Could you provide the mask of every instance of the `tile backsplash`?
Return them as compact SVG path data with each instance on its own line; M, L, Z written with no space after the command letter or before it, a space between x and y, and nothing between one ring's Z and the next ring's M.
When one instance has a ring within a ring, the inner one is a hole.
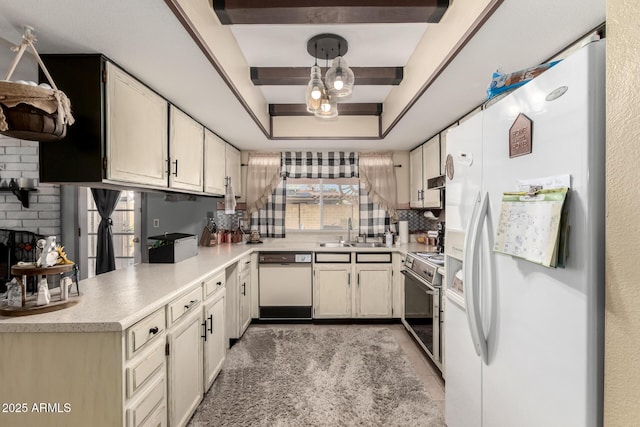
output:
M400 221L408 221L408 225L409 233L415 233L422 232L430 230L437 230L438 224L442 220L436 219L429 219L424 217L424 212L427 211L419 210L408 209L406 210L397 210L398 216Z

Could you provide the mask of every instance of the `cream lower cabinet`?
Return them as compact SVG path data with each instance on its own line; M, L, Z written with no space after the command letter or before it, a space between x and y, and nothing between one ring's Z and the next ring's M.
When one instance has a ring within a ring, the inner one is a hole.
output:
M314 267L314 299L313 303L314 313L314 318L351 318L351 264L320 264L316 263Z
M313 295L314 318L391 318L393 314L393 266L391 253L356 253L353 263L351 253L325 253L315 252Z
M390 264L356 264L356 276L355 297L354 301L355 309L354 317L363 318L388 318L392 317L392 265Z
M224 288L220 288L209 300L205 301L204 308L205 335L204 344L204 393L209 389L220 371L226 355L225 324L226 298L225 300L226 293Z
M61 427L90 425L97 427L166 425L167 417L165 346L165 312L163 308L145 317L124 331L84 332L28 332L0 333L0 376L1 380L0 401L7 405L15 404L0 410L0 425L13 427L40 426Z
M252 316L251 312L252 290L251 280L252 272L252 261L251 256L246 256L236 263L226 269L226 275L227 339L234 340L241 338L244 332L252 321Z
M248 327L252 320L251 313L251 268L245 265L245 269L240 273L238 287L239 285L239 336L241 337L244 332Z
M184 426L188 421L202 399L203 395L203 341L205 326L203 319L201 306L203 287L199 285L184 293L166 306L167 314L167 369L168 391L168 413L169 427Z

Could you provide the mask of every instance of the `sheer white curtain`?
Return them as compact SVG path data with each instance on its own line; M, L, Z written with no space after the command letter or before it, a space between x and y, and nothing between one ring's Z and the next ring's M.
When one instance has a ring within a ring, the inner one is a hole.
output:
M393 220L398 220L396 209L397 203L397 189L395 171L392 155L389 151L384 153L360 153L359 158L359 177L362 184L368 192L369 198L387 212Z
M282 180L281 173L281 153L249 153L246 189L246 198L247 214L250 215L264 207L274 190Z

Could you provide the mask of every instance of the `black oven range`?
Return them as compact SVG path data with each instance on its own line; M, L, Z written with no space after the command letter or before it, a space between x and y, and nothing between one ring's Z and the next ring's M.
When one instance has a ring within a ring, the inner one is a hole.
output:
M442 276L437 270L441 262L441 255L425 253L408 253L401 271L404 276L404 314L402 318L402 322L407 330L416 340L420 346L433 361L438 368L442 370L442 345L441 334L444 317L442 309L442 295L441 290Z

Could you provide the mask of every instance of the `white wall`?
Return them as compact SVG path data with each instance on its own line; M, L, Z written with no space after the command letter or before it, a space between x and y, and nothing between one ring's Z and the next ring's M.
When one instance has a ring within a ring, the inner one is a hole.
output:
M624 0L607 0L607 195L606 244L605 248L606 266L605 378L604 426L609 427L638 425L640 418L640 326L640 292L638 266L640 227L638 223L638 213L640 209L640 189L638 185L640 178L640 97L640 25L640 2Z
M0 135L0 165L4 166L4 170L0 171L0 179L8 184L11 178L17 179L22 177L35 179L37 191L30 194L30 208L24 208L15 195L9 192L0 192L0 228L29 231L45 235L55 235L59 237L61 232L60 213L60 189L58 185L38 184L38 142L19 140Z

